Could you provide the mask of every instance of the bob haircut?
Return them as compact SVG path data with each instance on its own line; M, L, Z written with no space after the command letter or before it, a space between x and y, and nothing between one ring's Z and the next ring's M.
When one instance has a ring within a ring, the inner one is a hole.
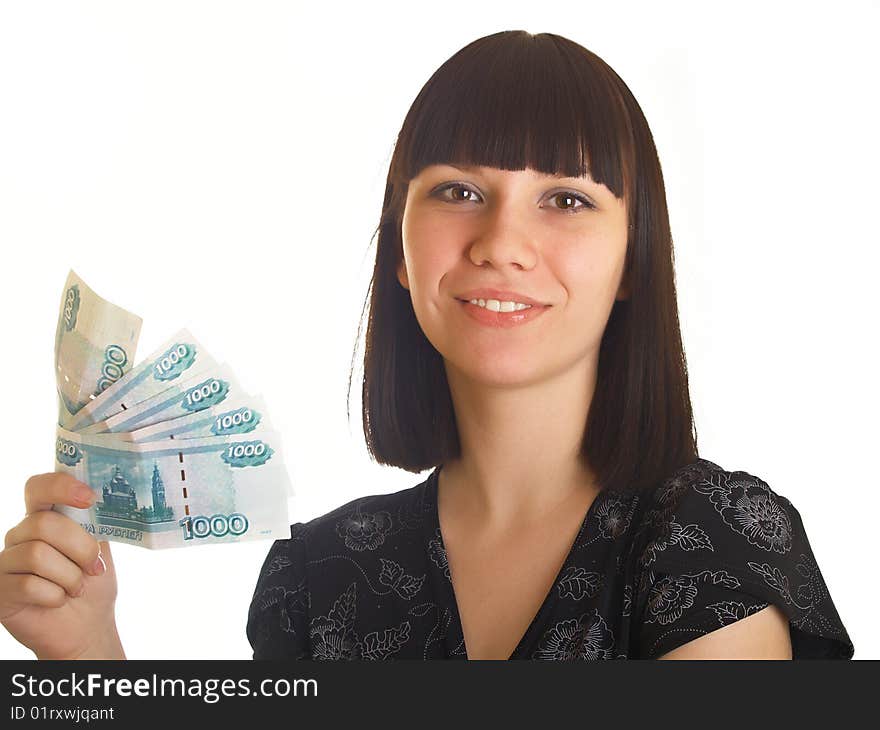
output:
M629 230L623 276L629 292L628 300L615 300L601 341L596 388L589 408L581 454L597 476L599 488L638 492L657 485L678 468L697 460L697 444L676 300L673 247L661 167L648 123L628 87L610 66L587 49L559 35L512 30L477 38L448 59L424 85L406 115L391 158L379 226L376 259L368 296L370 307L365 342L362 417L367 446L375 461L417 473L460 456L460 443L443 358L427 339L416 318L409 291L402 287L395 272L403 256L401 224L409 181L428 165L449 163L519 170L530 167L543 173L576 177L588 174L626 202Z

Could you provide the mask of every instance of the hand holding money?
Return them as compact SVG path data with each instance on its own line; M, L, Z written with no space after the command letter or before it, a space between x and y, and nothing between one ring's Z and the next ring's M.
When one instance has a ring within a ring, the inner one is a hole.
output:
M32 650L39 659L124 659L125 655L116 629L114 607L117 591L116 574L109 543L99 542L76 523L52 510L53 505L64 504L73 507L84 507L94 500L94 492L68 475L52 472L31 477L25 485L25 518L6 533L4 549L0 554L0 622L20 642Z
M59 405L55 458L56 471L31 477L25 486L25 517L7 532L0 558L0 624L41 659L125 659L115 622L116 574L109 540L155 548L288 537L287 497L292 491L281 456L279 437L271 429L264 401L242 391L229 367L216 362L187 330L181 330L137 366L133 362L142 319L100 298L71 270L63 292L56 335L56 381Z

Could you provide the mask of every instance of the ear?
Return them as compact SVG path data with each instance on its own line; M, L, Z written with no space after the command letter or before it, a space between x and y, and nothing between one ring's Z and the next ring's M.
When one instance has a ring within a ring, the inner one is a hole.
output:
M401 257L396 270L398 280L403 288L409 290L408 279L407 273L405 265L405 259Z

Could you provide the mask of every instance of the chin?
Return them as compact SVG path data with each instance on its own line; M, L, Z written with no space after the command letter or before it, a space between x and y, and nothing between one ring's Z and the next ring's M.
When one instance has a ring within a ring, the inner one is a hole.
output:
M493 361L481 360L470 353L463 360L459 360L451 365L459 375L477 384L487 387L525 387L541 381L547 376L538 368L515 358L497 359ZM446 360L448 372L450 361Z

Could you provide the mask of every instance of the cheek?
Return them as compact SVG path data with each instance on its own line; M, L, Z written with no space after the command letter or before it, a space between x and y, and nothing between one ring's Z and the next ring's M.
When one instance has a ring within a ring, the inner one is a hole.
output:
M625 241L621 243L614 237L597 233L586 239L573 240L566 245L558 248L548 262L555 275L565 288L570 303L597 304L616 295L625 254Z
M554 268L556 276L566 291L567 304L577 306L591 303L603 298L610 285L607 280L611 277L611 265L600 257L584 256L558 262Z
M432 292L438 291L438 282L453 267L461 254L458 248L457 238L446 228L428 223L409 224L403 231L403 247L410 284L414 292L425 290Z

